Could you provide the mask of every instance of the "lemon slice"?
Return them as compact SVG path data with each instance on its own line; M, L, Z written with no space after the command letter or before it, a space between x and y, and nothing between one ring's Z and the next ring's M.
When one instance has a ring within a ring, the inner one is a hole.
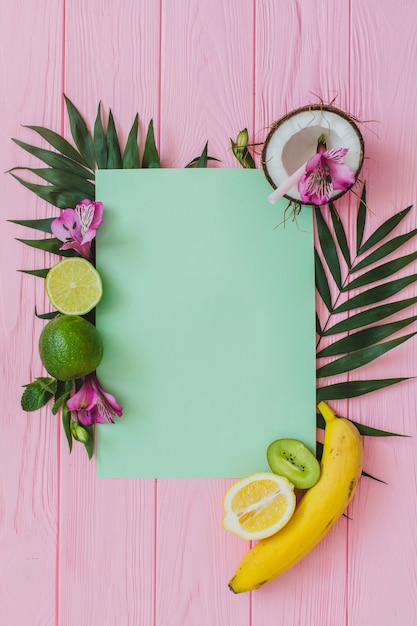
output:
M227 492L224 499L224 508L226 513L223 519L223 527L227 530L236 534L244 539L255 540L261 539L272 535L282 528L290 519L295 509L296 501L293 484L283 477L272 473L263 472L251 475L234 483Z
M101 299L103 291L101 278L98 272L90 262L83 258L77 257L70 257L60 261L50 269L46 277L46 292L53 306L61 313L69 315L84 315L93 309Z

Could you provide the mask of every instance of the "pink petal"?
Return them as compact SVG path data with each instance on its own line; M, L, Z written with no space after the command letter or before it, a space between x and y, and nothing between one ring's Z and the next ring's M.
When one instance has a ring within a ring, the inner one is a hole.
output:
M97 405L98 395L96 391L90 381L87 378L81 387L78 392L71 397L67 402L68 408L72 411L90 411L93 407Z
M346 165L329 160L327 163L330 171L330 175L332 179L333 187L336 190L346 190L355 183L355 175L352 169Z
M72 240L81 241L81 236L79 218L75 210L73 209L66 209L61 212L61 217L52 221L51 228L52 234L61 241L66 242Z

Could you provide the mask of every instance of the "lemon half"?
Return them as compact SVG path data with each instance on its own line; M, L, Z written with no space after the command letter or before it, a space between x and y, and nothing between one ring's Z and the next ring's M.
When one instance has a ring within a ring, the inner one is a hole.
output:
M245 539L254 540L262 539L274 534L288 522L294 511L296 503L296 497L294 493L294 485L285 478L272 473L262 472L248 476L234 483L227 492L224 499L224 508L226 513L223 519L223 527L227 530L232 532Z

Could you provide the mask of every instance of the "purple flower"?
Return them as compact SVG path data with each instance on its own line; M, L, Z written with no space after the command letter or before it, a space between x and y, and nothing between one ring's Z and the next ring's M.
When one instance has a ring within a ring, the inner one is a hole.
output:
M328 202L334 190L341 190L346 191L355 181L355 174L351 168L344 164L344 158L349 149L345 148L334 148L327 151L324 135L320 135L316 154L307 161L304 174L298 182L298 191L303 202L311 202L317 205L321 205Z
M67 401L67 406L70 411L76 411L79 422L86 426L97 423L104 423L109 422L114 423L114 416L122 416L123 411L122 407L118 404L114 396L104 391L99 382L95 373L92 373L85 377L82 385L78 392Z
M62 210L60 217L52 221L51 228L52 234L63 243L60 250L74 249L83 257L91 260L91 242L96 234L96 229L102 224L103 208L102 202L93 202L86 199L77 205L75 209L70 208Z

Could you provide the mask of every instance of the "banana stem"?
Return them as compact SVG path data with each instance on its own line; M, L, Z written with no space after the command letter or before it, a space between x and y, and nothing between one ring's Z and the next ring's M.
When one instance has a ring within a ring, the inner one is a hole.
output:
M337 418L337 417L333 410L328 406L326 402L322 401L317 405L317 407L324 419L326 423L327 424Z

